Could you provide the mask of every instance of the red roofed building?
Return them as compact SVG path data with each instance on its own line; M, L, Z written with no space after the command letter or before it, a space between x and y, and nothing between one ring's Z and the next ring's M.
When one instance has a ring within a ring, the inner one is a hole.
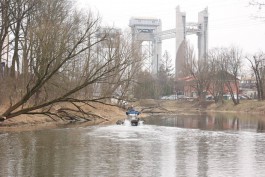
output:
M224 94L230 94L229 90L229 86L234 94L236 94L239 89L239 79L237 79L236 85L231 74L226 73L226 78L229 78L222 81L225 83L221 85L223 85L223 89L220 89L220 84L221 79L219 79L220 74L221 73L217 74L211 78L211 81L207 82L206 81L204 86L203 84L203 92L206 94L213 94L217 92L221 92ZM198 96L196 85L196 79L192 76L185 76L187 77L177 78L176 81L176 86L175 86L177 94L182 94L189 97L193 97L197 98ZM219 85L219 89L218 87Z

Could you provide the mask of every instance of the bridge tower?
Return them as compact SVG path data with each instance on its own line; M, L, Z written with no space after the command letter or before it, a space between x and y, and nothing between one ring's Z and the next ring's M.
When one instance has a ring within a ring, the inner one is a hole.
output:
M196 34L198 37L198 59L201 59L207 56L208 46L208 10L207 8L202 11L198 13L198 22L192 22L186 23L186 13L180 11L180 7L177 5L176 12L176 28L168 30L162 31L162 25L161 20L153 18L131 18L129 25L131 27L133 40L141 43L144 41L151 41L150 49L152 57L151 68L153 74L156 74L161 64L162 48L162 40L174 38L176 39L176 52L175 69L175 73L176 77L182 77L183 68L182 67L185 60L186 44L186 35Z
M191 22L187 23L186 20L186 13L180 11L179 5L176 9L176 33L175 31L176 37L176 54L175 69L175 73L176 77L182 77L182 68L186 55L185 57L186 47L186 35L196 34L198 38L198 59L202 59L206 57L207 57L208 45L208 10L207 8L202 11L198 13L198 22Z
M160 32L161 34L162 26L161 21L160 19L152 18L131 18L129 24L131 28L132 34L132 38L134 42L138 42L142 45L144 41L148 41L149 45L147 46L147 50L151 57L151 67L150 69L153 74L156 74L161 64L162 48L162 42L158 35Z

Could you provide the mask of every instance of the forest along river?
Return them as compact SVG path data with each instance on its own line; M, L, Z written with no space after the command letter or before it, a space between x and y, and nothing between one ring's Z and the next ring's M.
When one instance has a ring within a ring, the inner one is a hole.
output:
M244 118L239 120L236 115L231 117L221 116L210 117L206 115L194 116L163 116L159 115L146 119L144 125L135 127L117 125L97 126L82 128L68 128L36 131L17 133L0 133L0 176L40 176L44 177L59 176L64 176L119 177L124 177L141 176L145 177L208 176L220 177L227 176L264 176L265 172L265 134L262 132L265 125L264 121L251 117L251 119Z

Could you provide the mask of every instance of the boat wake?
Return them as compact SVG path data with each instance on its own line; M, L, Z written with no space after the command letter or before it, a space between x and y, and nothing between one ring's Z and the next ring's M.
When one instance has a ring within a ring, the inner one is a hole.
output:
M131 121L127 119L125 119L122 125L127 126L135 126L133 125L132 125ZM140 120L139 119L138 126L143 126L144 125L144 121Z

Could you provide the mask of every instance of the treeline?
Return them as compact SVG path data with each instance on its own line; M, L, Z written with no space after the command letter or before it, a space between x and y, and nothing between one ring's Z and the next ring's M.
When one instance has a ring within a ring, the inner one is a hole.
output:
M159 71L156 76L152 75L148 72L142 72L141 76L138 80L138 84L135 88L135 96L141 98L149 98L158 99L162 96L167 95L176 95L178 92L184 94L187 92L191 93L191 92L195 93L199 100L205 100L206 95L212 95L215 102L224 102L224 95L228 94L235 105L240 103L240 94L242 91L240 85L241 79L249 79L249 81L255 82L254 89L256 89L256 98L259 100L265 100L264 92L265 88L265 55L262 51L252 55L244 55L241 48L235 46L223 48L216 48L210 49L205 57L199 59L195 57L195 52L192 46L186 41L185 44L185 50L180 68L183 68L174 74L170 68L172 66L171 61L167 62L170 58L166 52L163 58L163 63L170 63L171 65L162 64ZM185 95L189 97L193 95Z
M158 71L155 75L148 71L149 70L139 71L137 79L137 83L138 84L134 85L134 97L144 99L158 99L162 96L168 95L175 94L175 78L174 69L172 65L172 59L168 51L165 51L162 58L161 64Z
M136 44L132 44L130 34L113 28L101 28L101 18L90 11L86 12L81 12L75 8L71 1L67 0L2 0L0 6L0 61L1 65L0 72L0 103L8 103L8 107L0 116L4 120L23 114L44 114L51 117L69 117L70 112L78 111L82 113L84 118L92 115L82 109L82 105L90 105L91 102L99 102L106 103L113 96L118 95L119 99L129 95L132 89L130 83L134 79L140 64L140 53ZM66 102L72 105L72 109L68 108L64 108L54 111L53 105Z
M193 54L193 47L188 47L187 53L189 53L186 58L184 65L184 73L187 75L191 75L194 80L193 86L196 92L199 99L205 99L206 94L211 94L216 102L223 100L223 96L227 91L231 96L232 101L233 99L234 104L239 104L239 81L241 74L243 63L243 56L242 51L238 48L234 47L226 48L217 48L211 49L208 53L204 58L196 59Z
M263 52L259 52L253 55L244 55L241 49L237 47L233 47L221 48L215 48L211 49L205 57L200 59L196 59L193 54L193 50L192 47L187 47L187 53L184 65L184 75L189 75L193 77L194 81L192 85L197 93L199 98L205 99L205 94L211 94L214 98L215 102L223 101L223 95L228 93L231 97L231 99L235 105L239 103L240 99L239 95L240 91L240 81L246 77L249 79L254 75L255 84L257 91L257 100L264 100L265 98L263 93L265 88L265 66L264 59L265 61L265 56Z

